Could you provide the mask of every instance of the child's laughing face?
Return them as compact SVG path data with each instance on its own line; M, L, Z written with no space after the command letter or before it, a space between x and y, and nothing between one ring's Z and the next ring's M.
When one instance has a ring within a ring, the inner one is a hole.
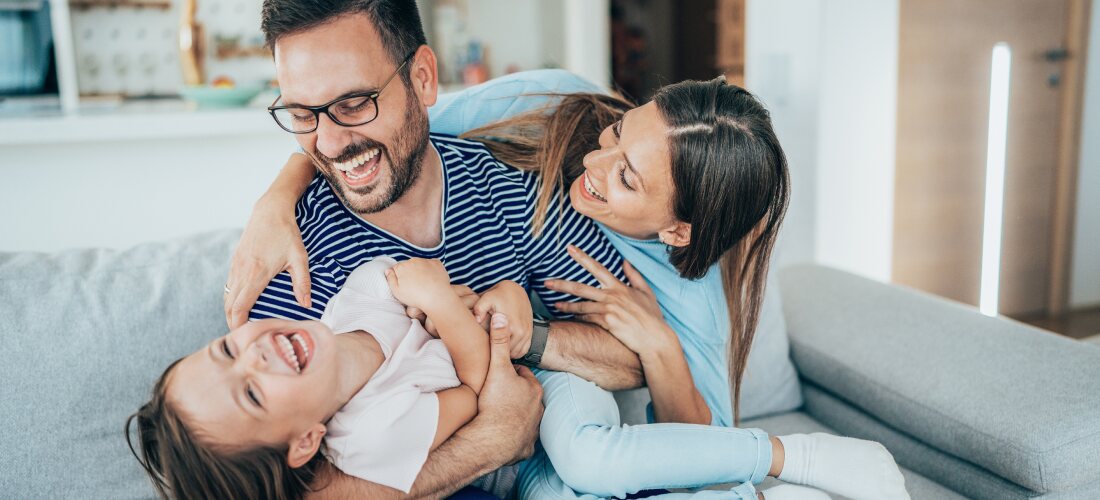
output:
M171 373L166 392L200 440L224 447L294 444L295 440L324 422L342 406L338 393L340 371L335 346L335 337L328 327L317 321L292 321L269 319L247 323L182 360Z

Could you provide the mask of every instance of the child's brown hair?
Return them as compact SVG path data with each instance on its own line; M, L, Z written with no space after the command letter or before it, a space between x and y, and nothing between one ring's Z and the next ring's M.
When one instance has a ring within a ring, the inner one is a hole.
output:
M326 461L322 453L317 453L303 467L291 468L287 462L287 447L263 446L226 452L201 443L185 423L178 410L166 396L166 385L178 359L168 367L154 385L151 399L126 420L125 435L131 450L151 479L159 495L166 499L232 498L237 499L299 499L309 492L318 490L312 484ZM136 433L139 455L130 430L135 421L137 425Z

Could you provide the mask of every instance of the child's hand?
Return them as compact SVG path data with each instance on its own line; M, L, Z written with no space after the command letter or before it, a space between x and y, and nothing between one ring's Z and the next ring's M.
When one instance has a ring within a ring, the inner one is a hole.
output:
M509 329L511 334L510 351L512 358L518 358L524 356L530 348L533 325L532 321L533 317L532 307L527 291L515 282L505 280L498 283L481 295L472 310L478 322L488 331L488 323L493 313L504 313L509 320Z
M457 298L450 285L450 277L440 260L414 258L407 261L399 263L386 271L386 277L395 298L407 306L427 311L431 310L430 305L445 303L447 298Z

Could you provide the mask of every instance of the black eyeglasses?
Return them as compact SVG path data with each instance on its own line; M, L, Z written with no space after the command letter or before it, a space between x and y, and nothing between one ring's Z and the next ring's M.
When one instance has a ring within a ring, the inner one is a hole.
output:
M408 55L397 69L385 82L382 87L375 91L356 93L335 99L325 104L317 106L292 105L288 106L275 106L275 102L279 102L280 96L267 109L278 125L288 132L295 134L304 134L314 132L318 127L320 114L325 113L334 123L346 127L359 126L373 121L378 115L378 97L387 86L403 69L415 53L415 51Z

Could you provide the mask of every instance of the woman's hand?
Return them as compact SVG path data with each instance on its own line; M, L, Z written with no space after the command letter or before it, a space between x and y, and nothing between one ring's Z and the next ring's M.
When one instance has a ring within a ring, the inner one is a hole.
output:
M395 265L386 271L386 277L395 298L408 307L424 310L430 316L434 308L439 305L457 302L461 304L456 294L452 289L449 276L441 261L434 259L413 258Z
M554 304L560 311L577 314L580 319L600 325L639 356L653 403L655 421L700 424L711 424L711 413L694 382L676 333L665 323L654 293L642 275L624 260L624 270L631 286L622 283L603 266L575 247L568 248L571 257L584 267L599 281L601 289L570 281L552 280L547 282L548 288L587 299L588 302Z
M472 310L476 320L484 329L489 330L489 321L494 313L502 313L509 319L510 343L510 355L514 359L524 356L530 348L533 325L533 311L527 291L521 286L512 281L506 280L499 282L481 296L475 304Z
M605 329L634 352L644 357L671 349L679 350L678 340L674 332L665 323L654 293L642 275L624 260L624 270L630 284L622 283L601 264L571 244L567 249L570 256L593 275L600 284L601 288L597 288L577 282L564 280L548 280L545 285L550 289L583 298L588 301L575 303L560 302L553 305L560 311L575 314L581 320L593 323Z
M288 203L264 197L257 202L233 255L226 285L227 291L224 296L224 309L228 325L232 329L245 323L249 312L262 291L279 272L288 271L291 277L294 295L299 305L308 308L311 304L309 267L307 253L298 227L294 217L293 200Z

